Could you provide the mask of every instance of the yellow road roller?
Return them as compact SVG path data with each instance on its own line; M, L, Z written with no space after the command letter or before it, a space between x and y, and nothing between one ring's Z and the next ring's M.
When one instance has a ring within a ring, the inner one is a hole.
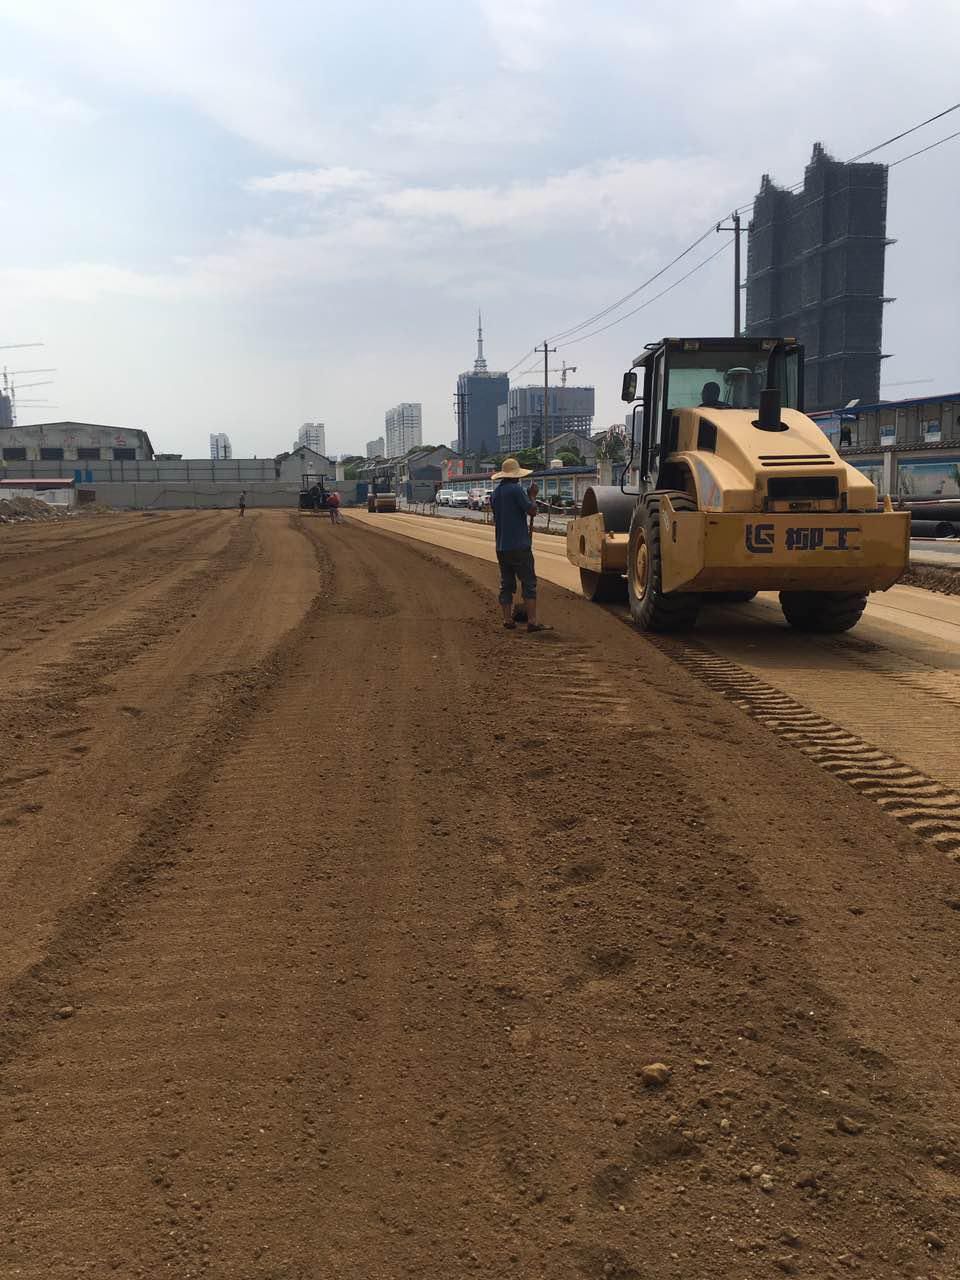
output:
M841 458L821 429L803 412L803 347L792 338L668 338L648 345L623 377L622 399L633 407L629 460L620 486L596 486L586 491L578 517L567 526L567 555L580 570L583 593L594 602L627 600L635 623L644 630L674 632L692 628L704 601L744 602L762 590L777 590L785 619L796 629L821 633L845 632L859 621L870 592L891 587L905 571L909 558L910 513L893 511L889 497L880 505L873 482Z

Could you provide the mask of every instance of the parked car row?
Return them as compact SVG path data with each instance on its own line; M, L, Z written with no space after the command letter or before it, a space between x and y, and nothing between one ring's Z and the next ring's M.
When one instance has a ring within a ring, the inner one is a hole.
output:
M445 489L440 489L436 492L435 499L436 505L483 510L489 506L490 491L483 489L473 489L469 491Z

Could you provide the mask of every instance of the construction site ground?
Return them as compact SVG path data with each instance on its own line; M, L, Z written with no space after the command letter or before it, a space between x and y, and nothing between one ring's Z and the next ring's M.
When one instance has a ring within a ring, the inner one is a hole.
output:
M573 593L561 539L537 539L546 635L499 627L489 530L410 516L350 514L343 526L289 511L127 514L0 531L0 1276L39 1280L110 1276L279 1280L511 1277L528 1280L747 1280L765 1276L950 1278L960 1274L960 892L959 600L905 587L879 598L852 636L809 640L786 631L770 599L705 614L695 640L654 643Z

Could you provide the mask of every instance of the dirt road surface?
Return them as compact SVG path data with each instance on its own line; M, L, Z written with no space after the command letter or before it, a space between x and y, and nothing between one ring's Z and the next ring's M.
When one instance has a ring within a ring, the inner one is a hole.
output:
M499 630L487 563L350 522L340 528L285 511L107 517L78 525L0 531L0 1278L152 1277L282 1280L508 1277L541 1280L742 1280L770 1276L954 1277L960 1270L960 871L946 855L775 736L612 616L552 587L543 589L552 635Z

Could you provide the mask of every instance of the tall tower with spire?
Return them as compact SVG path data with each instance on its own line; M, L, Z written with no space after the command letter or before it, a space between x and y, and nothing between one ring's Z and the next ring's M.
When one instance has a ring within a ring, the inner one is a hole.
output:
M474 374L487 373L487 364L483 354L483 343L482 314L478 308L478 322L477 355L474 367Z
M459 374L456 394L457 448L459 453L474 455L479 459L498 451L498 427L501 407L505 410L509 389L509 379L507 373L489 371L483 348L482 314L478 309L477 340L477 352L473 370Z

